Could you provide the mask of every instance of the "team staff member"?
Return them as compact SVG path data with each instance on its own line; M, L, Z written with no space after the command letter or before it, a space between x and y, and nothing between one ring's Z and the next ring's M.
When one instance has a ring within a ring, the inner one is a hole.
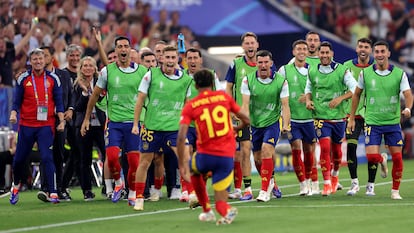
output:
M20 184L24 178L25 163L28 155L29 155L35 142L37 142L41 157L41 161L44 165L50 194L49 198L52 203L59 203L56 187L55 177L56 177L52 151L55 128L55 115L57 111L59 123L56 128L60 132L64 130L65 124L63 111L62 90L60 80L56 75L45 70L45 61L43 49L35 49L30 53L29 57L32 68L18 77L12 110L10 114L10 122L13 124L17 122L17 112L20 111L20 116L17 147L13 162L13 176L14 178L11 190L10 203L14 205L18 202Z
M376 63L361 71L355 92L352 98L352 103L351 114L349 118L348 129L351 131L355 130L355 118L357 107L359 103L362 90L365 90L366 106L365 120L367 127L365 133L365 151L369 163L381 163L381 176L386 178L388 170L386 158L381 156L379 152L382 138L383 136L386 145L388 145L393 160L391 199L397 200L402 199L399 193L399 189L402 178L403 168L402 152L403 140L400 123L401 114L407 118L411 116L411 109L413 105L413 98L406 73L401 69L393 65L389 64L388 60L390 56L389 46L387 42L383 41L379 41L374 44L374 58ZM403 111L400 110L400 95L401 91L405 99L405 107ZM368 185L374 186L374 184L368 183Z
M234 113L242 123L234 128L235 131L249 124L249 119L245 114L241 113L240 108L230 96L220 91L212 91L214 77L210 70L204 69L194 73L194 78L195 84L199 92L198 96L188 102L184 107L181 115L180 126L177 141L177 149L179 157L180 173L183 178L188 181L190 180L190 166L191 168L191 181L193 184L198 198L204 211L199 215L199 220L208 222L217 220L211 208L207 194L204 177L210 170L212 173L212 179L216 208L217 212L222 216L217 222L217 224L230 224L235 218L238 212L236 208L230 206L227 202L228 193L227 188L231 185L233 174L233 159L235 146L234 134L230 113ZM191 156L190 162L188 162L186 142L187 133L189 126L192 121L194 121L197 129L197 154Z

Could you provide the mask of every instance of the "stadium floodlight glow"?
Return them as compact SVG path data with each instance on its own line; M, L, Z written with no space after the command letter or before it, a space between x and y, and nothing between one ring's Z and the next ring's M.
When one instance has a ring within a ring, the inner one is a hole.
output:
M237 46L222 46L218 47L209 47L208 49L208 53L211 54L217 55L232 54L240 54L244 52L242 48L243 47Z

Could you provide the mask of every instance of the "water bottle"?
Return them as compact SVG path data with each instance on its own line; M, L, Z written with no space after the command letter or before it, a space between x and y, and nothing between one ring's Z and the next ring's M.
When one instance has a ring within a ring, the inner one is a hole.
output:
M186 52L185 45L185 39L183 34L181 33L180 33L177 38L177 42L178 52L180 53L184 53Z

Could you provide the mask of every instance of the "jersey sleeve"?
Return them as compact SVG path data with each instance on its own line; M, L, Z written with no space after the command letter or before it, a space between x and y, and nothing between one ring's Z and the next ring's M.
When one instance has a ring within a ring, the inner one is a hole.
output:
M107 78L108 74L107 76L107 66L105 66L100 72L98 78L98 82L97 80L96 86L97 86L102 89L108 89L106 88L107 86L107 80L108 82Z
M184 105L181 115L180 121L180 125L181 124L189 125L190 124L192 120L191 113L192 111L191 106L191 102L189 102Z
M235 83L235 73L236 73L235 69L235 65L234 60L231 65L230 65L226 75L225 80L230 83Z

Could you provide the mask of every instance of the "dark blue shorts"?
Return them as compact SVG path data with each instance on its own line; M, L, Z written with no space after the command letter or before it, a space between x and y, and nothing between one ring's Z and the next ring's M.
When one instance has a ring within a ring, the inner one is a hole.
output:
M379 126L371 125L367 125L366 129L365 130L365 143L367 146L370 145L381 145L382 136L384 136L384 140L386 145L391 146L403 146L403 139L401 130L401 126L398 124L394 125Z
M217 191L221 191L225 190L229 188L233 181L233 171L234 161L233 157L229 157L217 156L206 154L196 153L192 155L189 162L191 171L196 174L207 174L208 172L212 172L212 179L213 189Z
M275 123L269 126L263 128L259 128L251 127L252 131L252 143L253 147L252 150L254 151L260 151L263 143L267 143L272 145L275 146L279 137L280 133L280 126L279 122L275 122Z

